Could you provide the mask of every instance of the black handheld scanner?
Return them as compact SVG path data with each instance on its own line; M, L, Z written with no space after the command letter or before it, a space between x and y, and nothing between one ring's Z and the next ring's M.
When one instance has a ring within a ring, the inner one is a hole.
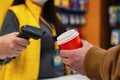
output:
M23 38L29 40L31 38L36 39L36 40L42 37L45 33L45 31L39 28L33 27L35 26L26 25L22 27L21 30L20 35L19 33L18 37Z
M45 33L45 31L39 28L33 27L35 26L26 25L22 27L21 30L20 34L18 34L18 37L23 38L27 40L29 40L31 38L36 39L36 40L42 37ZM16 57L10 58L11 57L7 57L3 63L4 64L8 63L9 62Z

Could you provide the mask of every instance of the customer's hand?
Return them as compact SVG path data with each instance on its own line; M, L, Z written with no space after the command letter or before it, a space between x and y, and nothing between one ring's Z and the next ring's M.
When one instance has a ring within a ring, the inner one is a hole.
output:
M0 37L0 59L5 59L7 57L14 57L19 55L22 51L26 49L26 48L29 44L29 42L25 39L17 37L17 35L20 33L16 32L11 33Z
M65 64L66 68L66 69L73 70L74 70L82 74L84 73L84 62L85 56L88 50L92 47L93 47L93 45L89 43L89 42L85 40L81 40L82 46L82 48L80 48L72 50L61 50L60 53L62 57L62 62Z

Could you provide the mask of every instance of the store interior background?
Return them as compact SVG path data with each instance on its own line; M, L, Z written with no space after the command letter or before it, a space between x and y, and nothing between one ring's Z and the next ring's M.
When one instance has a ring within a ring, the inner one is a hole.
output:
M114 5L119 3L119 0L78 0L81 1L87 1L88 3L87 11L83 14L85 14L85 23L84 25L80 25L78 28L82 34L83 38L87 40L93 44L93 45L98 46L102 48L107 49L111 47L112 46L114 45L111 45L111 32L112 32L110 23L109 22L110 19L108 18L110 17L109 14L109 10L110 6ZM54 0L57 1L65 1L63 2L72 1L77 1L75 0ZM119 33L116 34L119 35ZM81 15L80 13L79 15Z
M111 42L111 29L109 21L109 14L108 10L111 5L113 5L114 1L118 1L116 0L88 0L88 7L87 11L85 15L86 23L82 26L80 26L78 27L82 33L83 37L91 43L96 46L98 46L102 48L107 49L111 47L110 40ZM8 4L5 5L5 7L6 9L6 5L8 5L7 7L9 7L11 1L9 0L3 0L5 1L0 0L0 4L1 3L5 4L4 3L8 2ZM4 10L4 4L2 9L1 7L0 9L0 13L7 13ZM5 16L1 15L0 14L1 18Z
M110 44L111 34L111 30L109 22L109 16L108 9L112 4L113 6L113 2L118 0L88 0L88 9L85 15L86 22L85 25L81 26L80 27L83 37L90 42L96 46L99 46L105 49L109 49L107 48L111 47ZM6 0L2 1L2 0L0 2L4 3L3 4L7 2L8 2L8 3L8 4L5 5L5 7L6 9L6 6L6 5L10 4L9 2L11 2L11 0ZM5 13L5 11L1 9L4 9L5 8L1 8L0 9L0 13ZM5 16L1 15L0 14L1 18ZM64 1L66 0L62 0ZM4 4L3 6L4 7Z
M111 6L113 4L113 0L89 0L89 4L88 11L86 14L86 23L82 28L82 32L85 38L86 39L90 42L94 44L95 46L99 46L105 49L108 49L110 46L111 33L111 29L109 23L109 15L108 10L110 5Z
M88 3L89 3L88 12L86 14L86 22L85 26L82 27L82 31L85 38L90 42L97 46L99 46L105 49L107 49L111 47L119 44L120 42L120 30L119 26L120 27L119 23L120 19L120 5L119 7L120 0L89 0ZM111 13L111 6L112 8L112 16ZM112 19L112 25L110 21ZM113 17L114 15L114 19Z

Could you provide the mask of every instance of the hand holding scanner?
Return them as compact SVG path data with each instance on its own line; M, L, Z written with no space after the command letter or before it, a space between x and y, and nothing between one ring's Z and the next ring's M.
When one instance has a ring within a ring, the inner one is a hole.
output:
M18 37L23 38L27 40L29 40L31 38L36 39L36 40L42 37L45 33L45 31L39 28L33 27L35 26L26 25L22 27L21 30L20 35L19 33ZM4 61L2 60L1 59L0 64L3 63L1 64L5 64L9 62L16 57L10 58L11 57L7 57Z

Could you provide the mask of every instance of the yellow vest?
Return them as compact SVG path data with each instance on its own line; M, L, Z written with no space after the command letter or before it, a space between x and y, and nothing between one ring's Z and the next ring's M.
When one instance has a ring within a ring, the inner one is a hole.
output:
M0 68L0 80L37 80L38 78L39 71L40 65L40 55L41 49L40 51L41 47L40 44L41 40L40 39L38 40L30 39L30 44L25 51L22 52L17 58L13 60L9 63L3 66L1 70ZM41 8L35 4L32 3L31 0L26 0L26 4L24 5L25 4L10 7L10 10L12 10L16 16L18 20L19 24L19 28L20 28L25 25L29 25L34 26L40 28L39 23L40 16L41 12ZM66 74L70 74L70 71L67 71Z
M40 40L41 42L40 38L39 40L30 39L30 44L25 51L22 52L17 58L13 60L9 63L3 66L1 70L0 71L0 80L37 80L38 78L40 60ZM40 7L34 4L29 0L26 0L26 5L20 5L16 6L18 7L14 6L9 9L12 10L15 14L18 19L19 23L19 27L21 28L21 26L25 25L29 25L34 26L40 28L39 23L39 18L41 11Z
M13 0L0 0L0 29L2 24L6 13L11 4L12 4Z

